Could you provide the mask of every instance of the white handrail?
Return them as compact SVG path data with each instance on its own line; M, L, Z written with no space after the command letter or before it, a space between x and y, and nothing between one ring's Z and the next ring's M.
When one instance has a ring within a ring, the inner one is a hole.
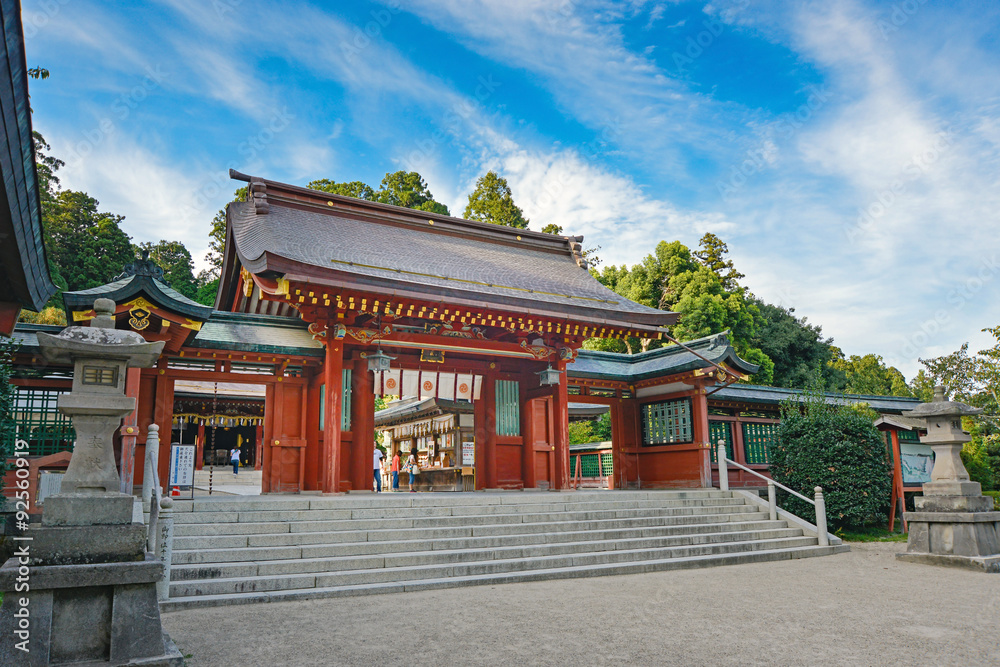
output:
M731 464L743 470L752 474L768 483L772 483L776 486L809 503L815 506L816 505L815 501L793 490L788 487L769 478L730 459L726 458L727 464Z
M729 491L728 469L727 464L731 464L767 482L769 514L771 521L777 519L777 508L775 495L775 485L791 494L813 505L816 513L817 541L820 546L829 546L829 541L824 494L821 487L815 486L815 501L745 466L727 458L724 440L718 442L717 459L719 468L720 490Z

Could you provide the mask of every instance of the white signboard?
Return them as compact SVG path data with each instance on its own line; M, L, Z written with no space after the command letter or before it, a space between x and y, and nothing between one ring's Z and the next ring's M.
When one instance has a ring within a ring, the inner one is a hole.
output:
M471 466L475 465L475 445L474 440L463 440L462 445L462 466Z
M195 462L195 445L172 445L171 450L170 464L169 487L175 487L193 486Z
M60 472L40 471L38 483L37 499L36 500L37 504L42 504L47 497L59 493L61 489L61 484L64 473Z

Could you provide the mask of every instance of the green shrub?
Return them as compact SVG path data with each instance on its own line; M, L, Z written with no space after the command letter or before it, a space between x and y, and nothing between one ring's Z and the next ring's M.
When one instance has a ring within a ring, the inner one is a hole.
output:
M994 508L996 511L1000 511L1000 491L985 491L982 495L992 497L994 502Z
M828 406L821 397L807 397L804 409L792 404L784 406L776 442L770 450L770 471L775 480L811 498L815 486L824 488L829 528L859 527L887 521L891 490L891 466L887 459L884 441L866 413L844 406ZM781 501L784 508L804 518L814 515L814 507L790 495Z
M983 491L992 491L995 487L995 475L990 465L986 447L982 439L974 437L972 441L965 444L961 451L962 461L972 481L980 482Z

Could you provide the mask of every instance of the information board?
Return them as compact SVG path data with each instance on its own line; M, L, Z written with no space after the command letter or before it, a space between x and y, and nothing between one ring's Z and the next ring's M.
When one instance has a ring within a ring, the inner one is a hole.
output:
M475 464L475 445L474 440L463 440L462 445L462 466L471 466Z
M194 478L195 458L195 445L171 445L169 486L185 487L193 485Z
M38 487L36 503L41 505L48 496L54 495L60 492L62 479L65 473L59 472L41 471L38 480Z

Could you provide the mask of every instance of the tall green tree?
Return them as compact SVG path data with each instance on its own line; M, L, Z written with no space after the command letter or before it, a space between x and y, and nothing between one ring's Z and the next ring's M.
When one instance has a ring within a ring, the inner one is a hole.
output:
M839 348L833 347L834 359L828 363L835 369L841 371L845 374L844 392L851 393L884 396L913 396L912 390L907 384L904 376L897 368L886 366L881 356L874 354L845 356Z
M491 170L478 179L474 191L468 195L468 202L463 215L467 219L523 229L527 229L529 221L523 216L523 210L515 204L511 190L506 179ZM559 226L551 225L545 229ZM561 227L558 232L548 233L561 233Z
M728 245L713 233L707 233L699 240L699 250L693 253L697 259L719 277L721 284L726 291L735 292L741 289L739 282L745 275L736 270L733 262L728 256Z
M148 242L140 243L135 250L148 252L150 259L163 269L165 281L173 288L189 298L194 299L197 294L199 286L193 272L194 268L191 254L183 244L177 241L161 240L155 244Z
M422 176L416 172L397 171L385 174L377 191L362 181L339 182L328 179L319 179L309 182L308 188L333 194L447 215L451 215L448 208L435 200Z
M672 336L682 342L728 330L732 343L741 357L762 367L752 380L758 383L769 384L773 375L774 364L766 354L753 344L760 314L756 305L747 299L742 289L732 292L727 291L716 273L697 259L686 246L677 241L672 242L660 241L653 253L632 268L611 266L605 267L596 278L613 291L633 301L652 307L680 313L680 320L671 330ZM664 341L649 339L631 339L623 342L629 353L662 347ZM587 344L592 349L607 349L618 345L595 342Z
M382 203L446 215L450 215L448 208L435 200L422 176L416 172L399 171L386 174L381 183L380 189L376 193L376 200Z
M760 312L757 331L752 340L753 345L762 350L774 363L773 386L804 389L814 387L819 383L825 390L842 391L846 382L845 373L829 364L833 359L832 339L823 339L821 327L807 322L806 318L796 318L794 308L786 308L766 303L758 299L752 299Z
M54 264L69 290L82 290L105 284L120 274L124 266L134 260L134 256L130 237L119 227L124 216L98 211L99 202L86 193L66 190L57 193L49 207L42 209L45 213L44 228L47 256L50 262Z
M310 182L307 186L308 188L327 192L333 194L371 201L378 201L377 196L375 191L368 185L360 181L344 182L337 182L326 179L321 179Z

